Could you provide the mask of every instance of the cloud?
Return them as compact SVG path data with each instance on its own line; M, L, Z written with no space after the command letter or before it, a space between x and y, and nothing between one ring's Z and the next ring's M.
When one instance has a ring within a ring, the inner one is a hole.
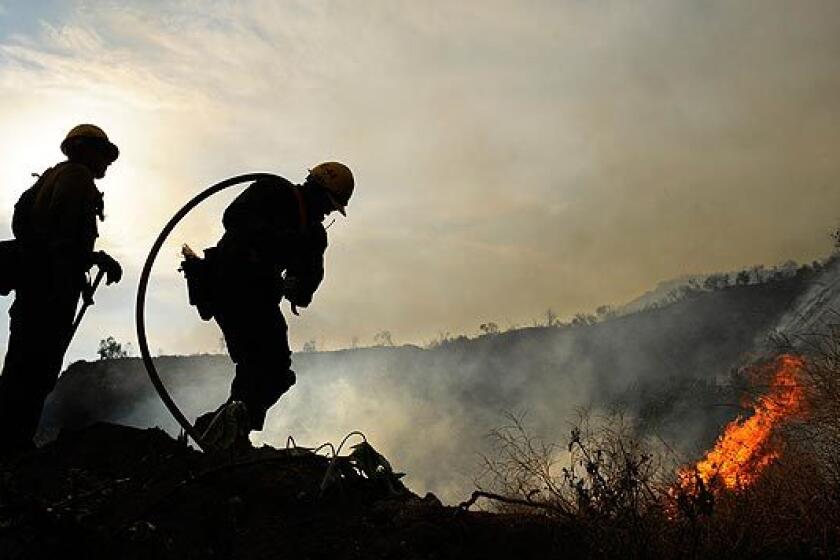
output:
M827 230L837 222L839 164L832 151L840 142L838 122L840 25L835 2L814 2L805 7L770 1L759 11L729 3L519 3L494 0L480 4L429 5L415 2L167 2L129 6L109 2L92 9L81 4L58 20L43 14L40 31L3 40L0 84L8 100L0 114L5 129L27 130L18 153L2 156L3 179L20 186L28 168L53 163L42 152L24 153L27 146L57 137L78 120L102 122L120 143L124 154L104 183L110 215L103 228L103 242L136 270L163 222L192 194L223 177L252 170L274 171L298 182L313 163L331 158L349 162L357 173L359 188L348 217L331 228L327 278L312 309L290 326L295 345L313 337L335 347L388 327L398 340L423 341L442 330L472 329L485 320L524 322L552 307L562 315L632 298L665 277L789 259L811 259L828 250ZM159 270L174 291L177 244L211 245L219 235L220 198L191 216L163 252ZM157 301L151 313L186 325L191 316L175 292ZM99 330L122 329L130 322L131 290L125 288L122 297ZM191 345L216 346L216 333L199 327Z

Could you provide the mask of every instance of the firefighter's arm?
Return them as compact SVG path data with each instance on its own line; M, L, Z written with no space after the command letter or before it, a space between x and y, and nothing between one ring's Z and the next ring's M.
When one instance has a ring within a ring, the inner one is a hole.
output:
M96 218L101 211L101 195L94 185L92 174L79 166L73 166L63 171L57 179L54 194L50 203L50 214L55 217L50 234L50 247L53 252L88 269L93 262L93 247L98 234Z
M285 296L295 308L308 306L311 302L314 294L324 277L324 255L327 245L326 231L320 224L317 228L313 228L305 247L292 262L287 271L284 289Z
M51 212L56 218L51 238L51 250L67 262L69 267L86 270L95 264L106 274L106 284L118 283L122 276L122 269L118 262L103 251L93 252L95 241L98 236L97 219L103 217L103 206L102 195L95 186L91 173L80 166L71 166L64 170L58 178L54 195L51 201Z

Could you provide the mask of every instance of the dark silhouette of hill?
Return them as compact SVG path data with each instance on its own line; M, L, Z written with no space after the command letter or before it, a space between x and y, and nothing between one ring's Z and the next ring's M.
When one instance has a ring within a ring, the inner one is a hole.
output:
M638 420L638 429L655 432L687 453L709 446L723 424L738 413L735 369L766 349L767 337L786 321L815 286L826 286L828 274L836 275L836 265L764 282L689 293L676 302L585 326L532 327L470 339L459 338L427 350L412 346L362 348L329 352L299 353L293 357L298 383L271 412L263 438L277 446L290 434L306 444L319 444L359 428L409 473L408 483L419 489L433 491L449 502L466 494L489 430L504 422L504 411L528 411L526 421L538 436L561 443L567 436L567 422L578 407L589 406L604 410L620 406ZM139 358L74 363L61 378L47 406L42 432L48 437L61 426L78 427L97 421L117 422L142 427L160 425L172 434L178 432L147 380ZM225 399L233 368L226 356L158 357L157 366L177 403L192 418Z
M397 493L371 478L352 475L321 491L330 460L307 451L263 448L235 457L228 454L208 455L196 452L156 429L143 430L110 424L96 424L78 431L64 431L57 440L17 460L0 461L0 557L8 560L70 558L107 559L316 558L349 559L390 558L541 558L547 553L574 553L577 540L561 534L567 531L539 517L476 513L443 506L432 494L422 498L404 489Z

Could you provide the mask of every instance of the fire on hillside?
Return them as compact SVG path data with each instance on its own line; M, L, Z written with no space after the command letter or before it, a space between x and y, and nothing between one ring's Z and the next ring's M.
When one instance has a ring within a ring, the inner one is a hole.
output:
M804 390L800 379L806 363L802 357L785 354L754 371L756 376L770 379L769 391L755 400L751 406L755 412L748 418L738 417L727 425L711 450L696 464L679 469L677 485L682 492L695 495L705 489L725 489L737 491L752 485L761 475L767 467L779 459L783 452L779 436L780 429L792 420L803 418L807 411Z

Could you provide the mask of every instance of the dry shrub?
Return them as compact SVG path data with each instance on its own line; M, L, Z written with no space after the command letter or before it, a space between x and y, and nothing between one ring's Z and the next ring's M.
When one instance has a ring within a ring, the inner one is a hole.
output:
M659 529L667 519L662 507L663 491L662 477L666 455L649 442L636 436L630 424L621 413L597 418L588 413L581 413L571 432L568 445L564 446L546 442L530 434L524 423L524 416L508 415L509 424L490 432L493 452L484 458L484 469L478 481L479 486L496 493L540 506L544 513L574 529L584 543L590 556L642 558L648 557L661 548ZM523 511L522 505L502 504L498 508L508 512Z
M791 438L810 453L814 455L822 469L823 474L829 481L836 499L840 485L840 324L827 325L827 332L798 336L792 341L787 341L789 345L795 344L806 349L809 359L806 366L804 382L808 391L808 419L792 432Z
M567 445L547 443L529 433L522 416L510 416L508 424L490 433L494 451L484 458L484 471L479 480L484 489L533 504L578 536L589 557L656 558L743 558L840 557L840 329L834 329L830 334L811 339L804 379L808 400L808 416L777 434L776 446L782 455L749 487L728 491L719 481L684 489L677 484L678 461L666 446L639 435L621 414L595 418L585 413L575 422ZM518 506L504 505L501 509L517 511Z

